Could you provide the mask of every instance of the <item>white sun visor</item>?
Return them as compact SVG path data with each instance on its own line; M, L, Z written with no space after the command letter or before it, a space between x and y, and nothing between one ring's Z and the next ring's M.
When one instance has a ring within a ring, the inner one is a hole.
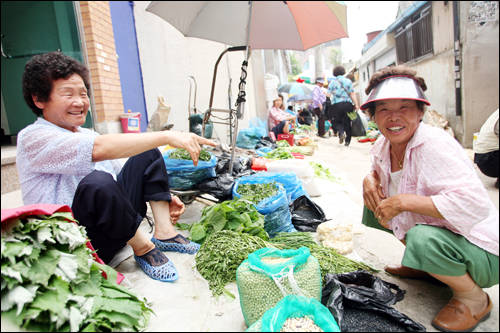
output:
M398 75L396 76L391 76L384 79L375 86L370 93L366 102L361 105L361 110L365 110L368 109L370 103L376 101L392 99L410 99L424 102L427 106L431 106L418 82L409 76Z

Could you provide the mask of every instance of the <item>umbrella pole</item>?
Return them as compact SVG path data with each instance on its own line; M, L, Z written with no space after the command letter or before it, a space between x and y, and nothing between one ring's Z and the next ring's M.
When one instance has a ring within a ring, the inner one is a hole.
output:
M249 39L251 19L251 15L252 11L253 1L250 1L249 17L247 34L246 55L245 60L242 67L242 71L240 79L239 90L239 94L237 102L237 112L235 121L234 132L232 139L230 166L229 167L229 175L233 176L232 175L233 171L233 166L234 154L236 146L236 140L238 128L238 119L243 118L244 107L245 101L245 89L247 73L246 70L247 69L250 52L249 45Z

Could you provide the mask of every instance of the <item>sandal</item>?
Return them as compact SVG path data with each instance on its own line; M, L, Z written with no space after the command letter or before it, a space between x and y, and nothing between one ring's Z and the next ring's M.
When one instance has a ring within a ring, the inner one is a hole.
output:
M177 251L177 252L193 254L197 252L200 248L200 244L193 242L188 240L180 234L172 238L164 240L158 240L153 236L150 241L159 249L162 251ZM180 243L182 242L188 242L186 243Z
M144 271L147 275L153 279L158 280L164 282L171 282L177 280L179 276L177 271L175 267L171 261L161 252L156 247L153 250L149 252L142 256L134 255L134 258L139 265ZM168 261L163 264L158 264L162 262L163 258L164 258Z

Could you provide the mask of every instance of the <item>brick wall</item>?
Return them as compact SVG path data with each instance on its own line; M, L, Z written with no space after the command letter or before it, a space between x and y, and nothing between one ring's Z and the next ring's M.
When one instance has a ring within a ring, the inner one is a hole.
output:
M110 122L119 122L119 115L124 113L122 96L115 45L110 9L108 1L80 1L80 5L90 68L96 108L97 118L97 123Z

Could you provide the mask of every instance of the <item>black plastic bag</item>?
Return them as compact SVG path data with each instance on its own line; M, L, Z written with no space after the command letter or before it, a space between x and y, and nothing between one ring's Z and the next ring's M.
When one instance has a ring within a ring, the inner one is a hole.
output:
M251 175L251 174L255 173L251 168L252 161L251 157L242 158L237 156L235 156L233 160L233 171L232 176L239 178L245 176ZM228 174L229 172L230 159L230 155L226 153L222 153L224 154L217 156L217 162L216 166L215 171L217 175Z
M366 131L362 122L358 114L358 117L354 120L352 120L351 133L351 134L353 137L357 137L366 136Z
M255 149L258 149L264 147L269 147L274 150L275 149L278 147L276 143L269 137L261 137L261 138L258 144L256 145Z
M220 201L231 200L232 198L232 189L234 185L235 178L227 174L223 174L206 180L196 184L192 189L197 190L209 194L213 196Z
M318 225L326 221L326 217L322 208L308 198L308 197L304 195L299 197L292 201L289 206L292 217L292 223L297 230L303 232L316 232Z
M390 306L404 299L405 291L401 289L396 285L382 280L366 271L357 271L341 274L325 274L325 280L326 284L322 291L322 304L328 308L334 317L342 331L346 331L346 324L344 321L344 307L347 306L358 309L372 311L388 318L403 327L409 332L425 332L425 327Z

